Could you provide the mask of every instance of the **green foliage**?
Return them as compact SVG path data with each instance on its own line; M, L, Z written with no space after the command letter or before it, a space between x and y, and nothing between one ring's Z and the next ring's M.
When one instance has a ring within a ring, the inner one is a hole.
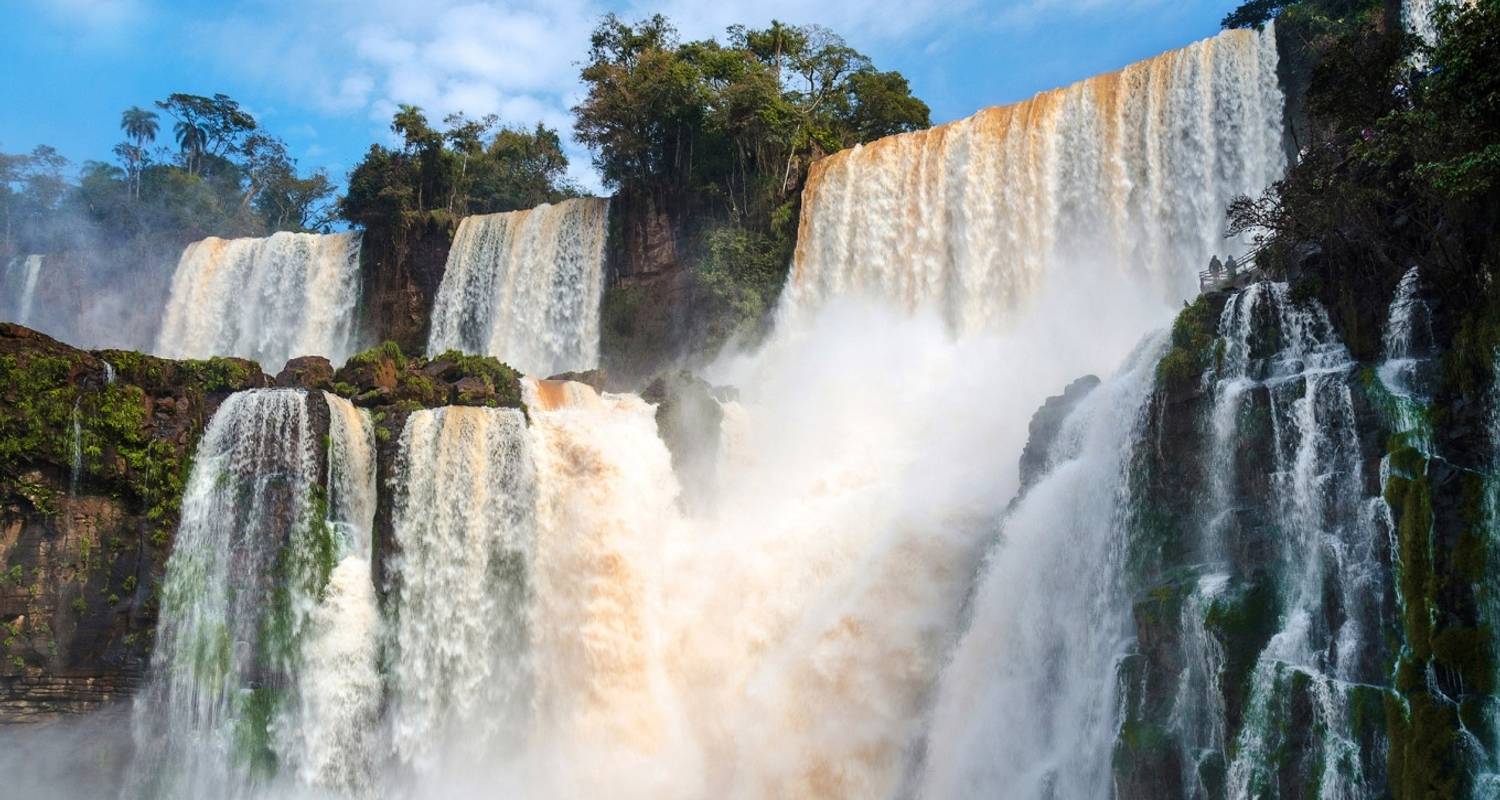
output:
M186 242L212 235L231 236L258 235L277 230L326 230L331 220L335 187L323 171L300 174L283 141L267 132L233 99L221 94L209 97L177 93L155 104L157 112L133 105L121 114L119 126L126 139L112 149L119 166L104 160L86 160L71 179L68 161L52 148L43 145L28 154L0 154L0 253L77 251L81 238L112 257L100 269L144 268L175 257ZM159 114L172 120L170 133L178 148L152 147L164 122Z
M403 104L393 118L390 130L404 137L401 150L374 144L349 176L349 188L339 207L340 216L358 225L403 230L422 217L440 213L451 217L516 210L577 196L580 192L565 177L568 164L558 132L539 124L535 129L497 128L498 119L492 115L473 121L460 114L449 115L443 132L432 128L420 108Z
M697 269L698 286L717 313L713 315L706 349L712 351L736 333L752 330L767 317L778 296L791 256L791 240L736 228L711 229L705 236L704 256Z
M1156 366L1157 385L1174 393L1184 392L1197 385L1210 365L1215 341L1215 321L1212 317L1206 296L1199 296L1192 305L1185 306L1174 322L1171 335L1171 348Z
M1493 303L1493 275L1500 266L1500 251L1492 223L1500 209L1500 13L1500 1L1440 4L1436 14L1437 44L1429 48L1390 21L1378 3L1321 1L1286 4L1278 22L1279 31L1311 66L1307 94L1308 134L1300 160L1260 199L1240 198L1230 208L1231 232L1253 232L1265 243L1264 266L1273 274L1307 284L1329 310L1356 359L1377 356L1380 310L1403 271L1418 264L1432 293L1467 329L1459 331L1461 348L1444 362L1462 372L1467 394L1489 370L1494 333L1473 310Z
M772 210L799 190L804 167L820 155L890 134L929 126L929 108L911 95L906 79L897 72L877 72L867 57L851 48L837 34L817 26L790 26L775 21L765 30L731 27L725 45L713 39L682 44L670 22L660 14L631 25L610 14L596 27L582 77L589 89L586 98L575 108L577 137L595 150L595 163L608 183L627 192L672 188L707 194L725 206L736 223L764 223Z

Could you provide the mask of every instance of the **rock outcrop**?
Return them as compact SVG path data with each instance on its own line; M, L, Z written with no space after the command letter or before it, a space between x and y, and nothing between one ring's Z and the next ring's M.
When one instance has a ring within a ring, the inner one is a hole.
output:
M156 593L161 581L192 452L210 415L230 392L269 384L255 363L234 359L174 362L130 352L77 350L27 328L0 324L0 629L0 723L45 718L59 713L87 710L134 690L145 670L157 612Z
M1093 375L1085 375L1075 380L1066 387L1062 394L1047 398L1042 407L1037 410L1030 421L1028 439L1021 456L1019 465L1020 487L1018 494L1022 494L1044 475L1051 462L1054 446L1063 424L1074 408L1100 384L1100 379Z

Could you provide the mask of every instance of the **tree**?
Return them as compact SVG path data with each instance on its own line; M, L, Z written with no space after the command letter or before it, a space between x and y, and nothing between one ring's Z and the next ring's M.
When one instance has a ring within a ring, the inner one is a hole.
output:
M127 172L133 184L133 193L138 199L140 190L140 174L146 158L146 145L154 141L158 131L158 114L136 106L132 106L122 113L121 126L130 144L117 147L115 152L124 156L127 162Z
M499 126L499 119L491 114L476 120L459 113L447 116L444 130L433 129L420 108L404 104L393 117L391 129L403 138L402 148L395 150L374 144L350 174L348 192L338 205L339 215L358 225L402 228L418 216L436 211L456 216L516 210L577 195L577 190L564 178L568 164L558 132L539 124L532 130Z
M251 115L241 109L239 103L223 94L216 94L211 97L179 93L174 93L165 100L156 102L156 106L177 121L174 127L174 133L185 160L187 170L191 175L203 170L206 154L221 159L242 145L244 138L257 129L257 123Z

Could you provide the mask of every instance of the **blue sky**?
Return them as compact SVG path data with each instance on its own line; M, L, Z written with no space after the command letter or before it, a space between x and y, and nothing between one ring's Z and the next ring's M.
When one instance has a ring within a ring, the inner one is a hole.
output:
M941 123L1117 67L1216 33L1218 20L1237 3L1172 0L492 0L0 0L0 152L26 151L43 142L75 161L106 158L119 139L119 111L133 104L144 106L175 91L230 94L256 115L264 127L287 140L302 167L323 166L340 181L372 141L389 141L387 123L396 102L422 105L434 121L452 110L498 114L508 123L527 125L540 121L569 132L568 110L581 94L577 74L592 26L600 15L611 10L631 19L659 11L671 17L687 39L715 35L736 21L759 27L772 20L828 25L886 69L902 70ZM588 187L598 186L585 151L571 147L574 175Z

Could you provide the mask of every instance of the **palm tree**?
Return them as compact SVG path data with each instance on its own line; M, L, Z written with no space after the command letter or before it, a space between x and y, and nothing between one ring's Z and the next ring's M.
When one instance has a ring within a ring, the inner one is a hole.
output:
M122 113L121 128L134 145L129 151L130 165L130 173L134 183L134 194L138 199L140 191L141 175L143 170L146 144L154 141L158 131L157 113L133 106Z
M201 126L189 121L179 121L174 126L174 134L181 150L187 157L188 173L194 173L194 165L203 152L207 139L207 131Z

